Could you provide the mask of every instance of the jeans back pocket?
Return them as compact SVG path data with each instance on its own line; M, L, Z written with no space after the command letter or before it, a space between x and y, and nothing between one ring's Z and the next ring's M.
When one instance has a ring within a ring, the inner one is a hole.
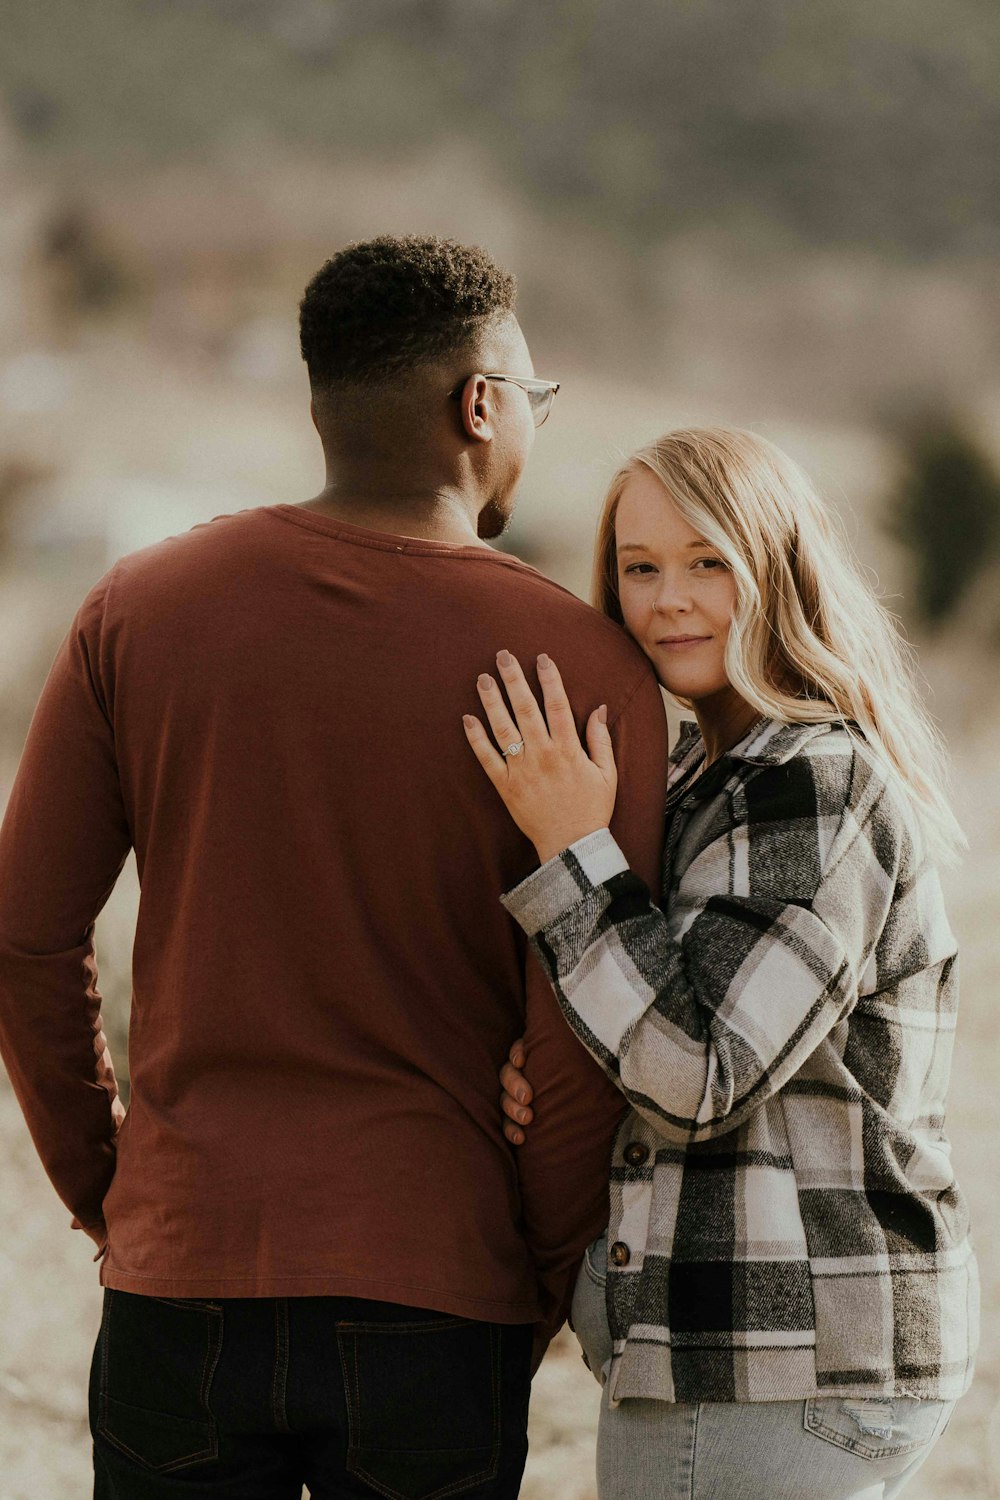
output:
M347 1398L349 1443L346 1469L390 1500L433 1500L437 1497L456 1496L497 1476L501 1438L500 1383L501 1330L495 1325L442 1315L421 1318L416 1311L413 1318L396 1321L346 1322L337 1324L337 1339Z
M875 1460L906 1454L932 1443L943 1430L954 1403L906 1397L877 1398L824 1397L808 1399L805 1404L804 1427L817 1437L864 1459Z
M216 1304L188 1299L170 1299L144 1296L107 1288L96 1355L99 1368L92 1428L95 1439L107 1442L147 1469L167 1473L217 1458L218 1449L217 1430L207 1404L213 1374L221 1352L222 1309Z

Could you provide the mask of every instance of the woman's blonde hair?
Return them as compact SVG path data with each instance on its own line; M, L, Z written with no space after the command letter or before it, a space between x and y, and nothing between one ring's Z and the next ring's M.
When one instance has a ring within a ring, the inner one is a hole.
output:
M634 453L615 474L604 503L595 544L593 603L607 615L621 623L615 531L618 504L627 478L648 469L658 478L682 515L721 556L735 579L735 606L725 655L729 683L762 715L785 722L838 722L857 729L914 808L932 853L949 860L966 841L946 799L947 763L941 740L919 697L913 651L855 563L847 545L803 471L775 445L745 430L716 427L672 431Z

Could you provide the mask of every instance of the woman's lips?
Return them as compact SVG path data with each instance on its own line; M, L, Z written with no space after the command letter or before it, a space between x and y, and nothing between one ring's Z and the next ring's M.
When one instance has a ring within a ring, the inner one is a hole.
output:
M657 641L656 645L675 651L690 649L711 639L711 637L689 636L666 638Z

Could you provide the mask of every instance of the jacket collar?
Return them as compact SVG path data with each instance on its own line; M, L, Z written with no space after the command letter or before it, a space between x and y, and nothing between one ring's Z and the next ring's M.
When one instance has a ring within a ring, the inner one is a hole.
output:
M789 723L771 718L760 720L751 729L747 735L727 752L731 759L762 765L780 765L785 763L800 751L805 744L828 733L839 726L831 722Z
M796 755L805 744L839 726L828 722L810 723L788 723L771 718L757 720L745 736L719 758L759 765L781 765ZM674 781L704 754L704 745L697 722L683 721L670 758L672 769L670 780Z

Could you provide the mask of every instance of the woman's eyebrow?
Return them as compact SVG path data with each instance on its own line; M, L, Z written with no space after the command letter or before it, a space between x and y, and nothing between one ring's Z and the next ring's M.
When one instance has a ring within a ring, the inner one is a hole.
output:
M625 552L646 551L652 550L650 544L629 542L618 545L616 549L619 555ZM712 543L703 538L696 538L684 546L686 551L698 548L712 547Z

